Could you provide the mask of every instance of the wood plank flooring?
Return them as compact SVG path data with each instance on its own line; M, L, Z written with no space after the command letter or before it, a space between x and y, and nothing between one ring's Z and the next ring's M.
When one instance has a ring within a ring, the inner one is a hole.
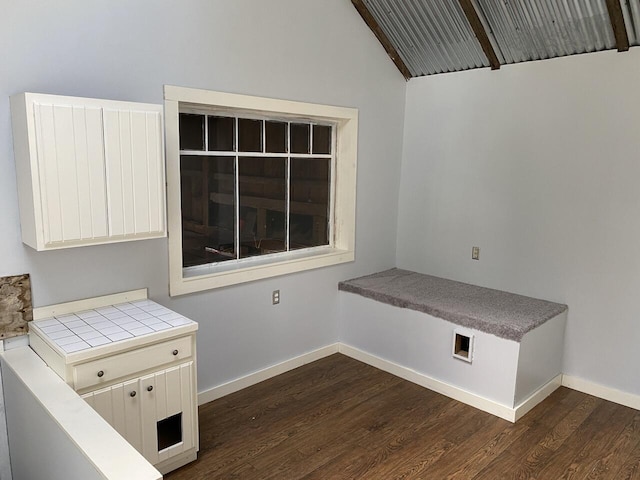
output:
M515 424L500 419L339 354L335 354L200 407L200 451L198 460L164 477L170 480L232 479L458 479L612 479L619 480L640 479L640 412L562 387Z

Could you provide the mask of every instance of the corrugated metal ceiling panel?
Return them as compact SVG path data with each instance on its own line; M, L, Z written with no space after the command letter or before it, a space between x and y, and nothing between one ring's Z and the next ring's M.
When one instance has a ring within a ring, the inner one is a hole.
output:
M490 66L479 41L486 41L483 46L491 45L501 65L618 48L626 51L626 40L623 33L617 45L606 0L359 0L368 10L386 36L413 77ZM619 0L629 45L640 45L640 0ZM487 34L482 40L477 39L461 5L470 10L469 1L473 6Z
M457 71L486 66L489 64L458 2L453 0L363 0L366 6L396 49L405 64L413 76L419 76L447 72Z
M605 0L532 0L528 1L504 0L476 0L481 14L485 17L494 35L505 62L510 63L551 58L568 55L615 48L615 40L607 11Z
M623 5L623 12L625 23L630 45L640 45L640 0L627 0ZM628 7L626 9L624 4Z

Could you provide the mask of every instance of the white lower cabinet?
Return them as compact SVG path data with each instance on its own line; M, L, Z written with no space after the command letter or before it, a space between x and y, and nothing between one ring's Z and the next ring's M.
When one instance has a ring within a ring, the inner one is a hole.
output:
M193 450L197 443L194 425L194 389L192 384L194 376L194 365L192 361L159 371L144 376L86 393L82 397L111 425L152 464L156 465L177 456Z
M141 454L163 474L196 460L198 450L197 369L196 341L197 323L148 299L146 289L126 292L34 309L34 320L29 327L30 347Z

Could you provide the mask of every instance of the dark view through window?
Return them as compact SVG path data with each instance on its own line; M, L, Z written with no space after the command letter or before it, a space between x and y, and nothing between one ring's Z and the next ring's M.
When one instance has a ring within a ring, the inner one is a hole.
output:
M329 245L329 225L332 159L333 155L333 126L300 121L289 122L272 119L256 119L188 113L180 113L180 157L183 257L183 267L222 262L313 247Z

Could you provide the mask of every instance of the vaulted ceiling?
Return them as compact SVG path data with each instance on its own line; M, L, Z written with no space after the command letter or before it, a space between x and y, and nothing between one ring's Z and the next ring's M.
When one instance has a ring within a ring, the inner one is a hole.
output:
M406 79L427 75L487 67L498 69L502 65L612 49L622 52L640 44L640 0L352 0L353 4Z

